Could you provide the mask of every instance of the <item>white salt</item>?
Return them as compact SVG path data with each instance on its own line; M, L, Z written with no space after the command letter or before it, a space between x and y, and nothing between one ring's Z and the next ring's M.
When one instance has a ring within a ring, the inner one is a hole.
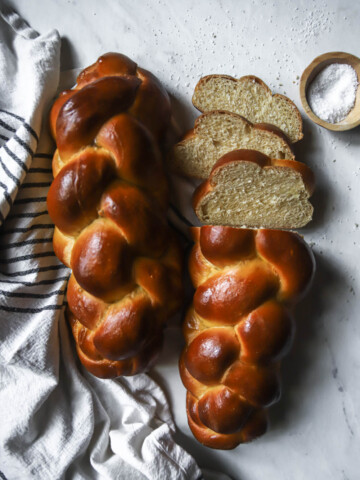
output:
M311 83L307 91L307 99L311 109L319 118L330 123L338 123L346 117L354 106L358 84L357 75L355 71L350 65L346 64L333 63L323 69L315 78Z

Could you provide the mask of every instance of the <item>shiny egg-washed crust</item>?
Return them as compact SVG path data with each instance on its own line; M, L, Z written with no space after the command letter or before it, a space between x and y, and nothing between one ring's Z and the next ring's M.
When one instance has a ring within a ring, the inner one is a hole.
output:
M189 268L192 281L196 289L192 304L188 311L183 328L186 344L180 360L180 372L183 383L188 391L186 401L189 426L197 439L206 446L219 449L232 449L241 443L250 441L264 433L268 428L267 407L280 399L280 362L291 346L294 334L294 324L292 309L305 293L311 283L315 268L312 252L298 234L279 230L254 230L220 226L203 226L190 229L195 243L190 256Z
M195 190L193 198L193 205L195 212L197 204L200 200L207 192L212 190L212 176L217 170L225 167L234 162L251 162L256 164L262 168L275 167L292 169L300 174L303 180L305 188L310 196L313 194L315 187L315 177L313 172L306 164L294 160L282 159L272 159L266 155L254 150L238 149L230 152L221 157L216 163L212 169L209 178L199 185L197 189Z
M199 185L195 190L193 194L192 204L195 211L200 220L203 221L200 214L200 207L202 203L206 203L207 197L217 186L214 177L220 170L234 163L241 162L249 162L254 163L266 171L265 169L284 168L301 176L304 187L309 197L313 194L315 187L315 177L313 171L305 164L294 160L280 159L272 159L266 155L254 150L239 149L230 152L226 154L218 160L212 169L209 178ZM283 227L287 229L298 228L290 224Z
M156 78L123 55L111 53L100 57L96 63L80 73L74 89L63 92L55 102L50 115L51 130L57 145L53 161L54 180L50 188L47 200L49 213L55 224L53 244L55 252L59 259L72 270L67 292L68 307L67 316L72 328L80 360L87 369L95 375L104 378L135 374L147 370L156 358L162 343L162 332L165 321L179 306L182 296L180 249L166 222L166 211L168 203L168 187L163 168L159 145L170 123L170 106L169 97Z
M199 103L197 97L201 89L206 89L206 84L213 79L223 79L235 83L243 83L249 81L249 80L258 84L263 90L267 96L269 98L275 101L285 102L290 108L298 125L296 131L293 136L286 135L287 137L293 144L303 138L303 121L300 112L293 101L284 95L280 94L273 94L271 90L265 82L258 77L253 75L249 75L241 77L238 79L228 75L213 74L205 76L200 79L195 87L192 99L193 105L202 113L206 112ZM211 110L226 110L223 106L215 108L211 108ZM236 113L241 115L241 111L235 112Z
M185 133L182 139L173 148L169 156L168 161L172 170L177 173L185 176L189 176L203 179L208 177L209 173L204 169L201 175L195 174L191 165L183 165L178 159L178 150L182 148L186 148L192 139L196 140L199 136L199 132L203 123L209 118L216 116L219 118L232 118L236 121L240 121L247 126L249 133L247 134L256 136L257 132L262 132L266 139L276 141L282 143L282 152L286 160L295 160L295 156L293 151L293 147L285 133L279 128L266 122L256 123L252 123L244 117L235 113L221 110L214 110L202 114L195 120L194 127ZM244 148L249 149L248 143ZM242 149L241 147L236 150Z

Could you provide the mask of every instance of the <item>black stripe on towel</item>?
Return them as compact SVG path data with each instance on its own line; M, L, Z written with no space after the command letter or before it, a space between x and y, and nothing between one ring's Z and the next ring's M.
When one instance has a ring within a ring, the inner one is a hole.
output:
M23 233L25 233L32 230L43 229L53 229L55 225L51 224L35 224L28 227L18 227L11 229L5 229L0 232L3 234Z
M15 134L13 138L16 140L19 145L21 145L32 157L34 154L34 153L30 146L19 137Z
M7 277L15 277L24 275L28 275L34 273L49 272L47 271L63 270L69 268L64 265L51 265L53 266L41 267L35 268L27 270L23 270L19 272L12 272L4 273L6 272L1 272L1 274Z
M20 183L19 179L10 172L3 161L0 154L0 163L3 169L6 174L17 186L18 187L20 187Z
M57 295L61 295L65 294L66 290L65 289L63 290L55 290L55 291L44 294L32 293L25 293L9 292L1 290L0 291L0 295L3 295L7 297L18 298L33 298L42 299L49 298L52 296Z
M48 197L29 197L31 198L27 198L19 199L15 200L14 205L22 204L35 203L46 202L47 198Z
M11 307L3 305L0 305L0 310L17 313L39 313L46 310L58 310L62 309L64 305L62 304L60 305L50 305L39 308L29 308Z
M51 257L55 257L55 253L52 251L47 251L49 252L45 252L26 255L10 258L4 259L0 259L0 264L9 264L19 262L19 261L30 260L37 258Z
M52 154L44 153L35 153L34 156L34 158L41 158L52 159L53 157L53 155Z
M5 143L2 147L7 154L26 172L28 172L29 168L12 150L11 151Z
M11 208L13 203L11 198L8 192L7 187L6 185L1 182L0 183L0 187L2 187L4 191L4 196L10 208Z
M13 137L8 137L2 134L0 134L0 139L5 140L3 141L8 141L12 138L20 145L32 156L34 156L34 153L30 146L17 135L15 134ZM0 124L2 126L5 128L9 129L8 127L4 127L5 124L0 120L1 123Z
M26 122L24 118L11 112L7 111L3 109L0 109L0 112L5 113L21 121L25 127L33 136L36 140L38 143L39 139L38 136L31 126Z
M53 241L52 237L50 238L33 239L14 243L10 244L0 245L0 250L11 249L11 248L20 247L27 245L39 244L44 243L49 243Z
M22 189L29 188L35 188L50 187L51 183L52 182L30 182L28 183L23 183L21 187ZM31 170L28 172L31 173Z
M44 285L50 285L55 284L61 281L68 280L69 276L68 274L67 276L59 277L52 279L46 280L42 280L38 282L28 282L24 281L8 280L1 279L1 283L13 284L17 284L31 287L35 286Z
M6 123L2 120L0 118L0 126L13 133L17 132L15 131L17 130ZM0 110L1 112L1 108Z
M35 139L38 143L39 141L39 139L37 134L36 133L28 123L23 119L23 125Z
M50 168L35 168L31 167L29 170L29 174L34 173L52 173L52 169Z
M8 215L7 220L19 218L33 218L44 215L48 215L48 211L46 210L42 211L36 212L25 212L14 214Z
M0 471L0 479L3 480L7 480L7 479L4 474Z

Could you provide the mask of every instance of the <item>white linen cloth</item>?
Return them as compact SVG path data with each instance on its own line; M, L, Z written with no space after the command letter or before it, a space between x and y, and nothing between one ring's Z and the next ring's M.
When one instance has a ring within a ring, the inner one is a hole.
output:
M110 479L193 480L204 478L194 459L173 441L174 423L162 390L145 374L113 380L101 380L87 373L79 364L64 316L65 290L69 271L55 257L52 248L53 226L46 209L46 195L51 179L51 143L44 133L38 141L42 117L46 116L45 107L55 94L58 85L60 39L57 30L41 36L25 24L18 15L1 7L0 19L0 207L2 227L0 231L0 478L9 480L22 479Z

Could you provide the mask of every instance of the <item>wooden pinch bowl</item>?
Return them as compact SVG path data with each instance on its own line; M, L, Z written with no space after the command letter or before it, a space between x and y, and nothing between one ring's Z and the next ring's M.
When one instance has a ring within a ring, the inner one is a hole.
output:
M335 131L343 131L352 129L360 125L360 59L353 55L343 52L330 52L316 57L304 71L300 80L300 98L305 112L310 119L317 124L327 129ZM316 116L309 106L306 95L308 87L312 81L321 70L333 63L349 64L356 72L358 80L358 86L356 94L355 105L346 117L341 121L337 123L330 123L323 120Z

